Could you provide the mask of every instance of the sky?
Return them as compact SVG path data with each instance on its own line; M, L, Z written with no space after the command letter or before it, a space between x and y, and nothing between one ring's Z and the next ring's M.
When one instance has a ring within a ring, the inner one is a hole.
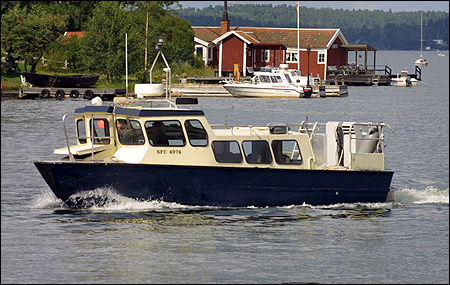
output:
M352 10L353 9L363 9L374 10L376 9L386 11L392 10L392 12L409 11L440 11L449 12L449 1L299 1L299 6L305 6L309 8L321 8L344 9ZM191 7L198 8L202 8L210 6L224 5L224 1L178 1L185 8ZM230 6L234 4L269 4L276 5L283 4L295 6L298 1L227 1L227 5Z

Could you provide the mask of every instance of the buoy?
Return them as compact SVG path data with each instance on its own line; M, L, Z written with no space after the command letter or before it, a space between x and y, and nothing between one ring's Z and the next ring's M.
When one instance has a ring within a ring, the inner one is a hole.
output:
M91 104L94 106L102 106L103 102L103 100L99 97L98 96L96 97L91 100Z

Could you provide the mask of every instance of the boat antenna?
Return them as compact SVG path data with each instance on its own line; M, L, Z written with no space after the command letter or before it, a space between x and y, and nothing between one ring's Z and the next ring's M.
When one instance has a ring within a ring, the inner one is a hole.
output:
M156 45L155 51L156 50L158 50L158 52L149 71L150 79L149 83L152 84L152 72L158 58L161 55L163 59L166 66L167 67L163 69L166 73L166 89L165 87L166 95L166 99L169 100L171 99L171 69L162 51L162 49L163 39L159 39L159 41Z

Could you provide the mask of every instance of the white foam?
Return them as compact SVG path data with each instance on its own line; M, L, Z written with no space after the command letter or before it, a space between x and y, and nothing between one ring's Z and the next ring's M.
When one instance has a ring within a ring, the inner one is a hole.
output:
M415 204L436 203L440 203L449 204L449 189L444 190L440 190L432 186L422 190L416 189L405 188L394 191L394 198L395 202L400 203L411 203Z
M97 197L107 198L102 200L102 203L90 205L86 210L105 211L144 211L153 210L176 209L190 209L209 208L213 209L218 207L196 206L188 206L177 203L152 200L148 200L142 201L122 196L110 188L99 188L94 190L81 192L74 197L85 199ZM394 202L402 204L413 204L440 203L449 204L449 189L444 190L440 190L434 187L428 187L422 190L406 188L395 190L394 197ZM333 208L338 209L342 208L351 209L355 208L377 209L390 208L393 203L362 203L340 204L321 206L312 206L304 203L301 207L307 207L320 209L325 208ZM65 204L54 196L53 193L45 192L37 196L30 208L64 208ZM290 205L282 208L288 208L298 207L298 205ZM251 205L249 208L256 208Z
M37 197L32 203L29 208L42 209L46 209L59 208L64 207L64 203L53 194L54 193L48 192L44 192L37 196Z

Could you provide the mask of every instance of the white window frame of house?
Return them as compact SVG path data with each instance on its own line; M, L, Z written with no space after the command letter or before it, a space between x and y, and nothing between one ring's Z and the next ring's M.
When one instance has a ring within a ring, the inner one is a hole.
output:
M201 49L202 51L202 55L203 53L203 46L201 45L195 45L195 56L198 56L198 50Z
M197 49L201 48L202 50L202 58L205 64L206 65L209 59L208 47L207 49L205 46L201 45L195 45L195 49L194 53L196 57L197 55Z
M321 53L319 50L317 58L317 64L325 64L326 62L326 52L322 51Z
M262 50L262 57L264 62L270 62L270 50Z
M297 63L297 57L298 55L297 51L286 51L286 63ZM293 59L293 54L295 57L295 59Z

